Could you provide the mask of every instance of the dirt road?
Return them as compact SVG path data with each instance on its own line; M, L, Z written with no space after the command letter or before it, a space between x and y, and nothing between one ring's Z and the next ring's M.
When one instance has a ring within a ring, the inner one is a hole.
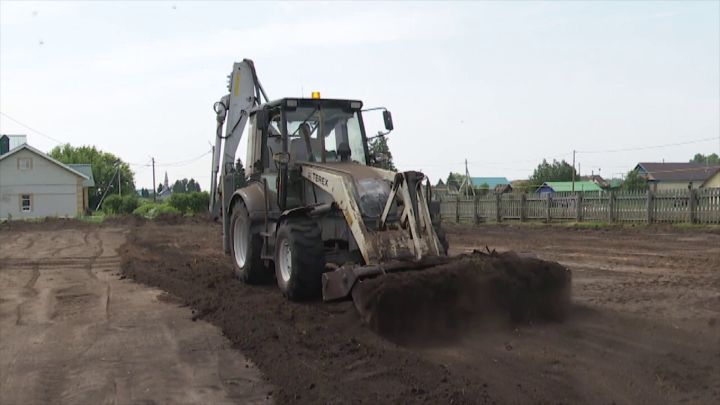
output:
M561 261L573 270L573 307L566 322L514 325L491 321L468 330L460 339L410 347L399 346L377 336L360 324L351 304L290 303L283 299L274 285L247 287L234 278L228 258L222 254L218 225L209 223L181 221L175 224L146 224L133 230L122 252L124 272L139 281L164 288L198 310L198 316L220 326L228 338L265 373L277 389L275 396L280 403L660 403L717 403L720 399L720 234L650 228L598 230L578 230L566 228L489 226L449 228L449 237L455 253L475 248L536 252L542 258Z
M45 224L32 224L21 230L6 227L0 230L0 403L4 404L199 403L266 403L267 393L272 390L255 367L236 350L232 350L230 342L213 326L204 322L193 322L190 308L180 306L162 291L121 279L117 250L125 240L128 229L120 227L103 227L73 222Z

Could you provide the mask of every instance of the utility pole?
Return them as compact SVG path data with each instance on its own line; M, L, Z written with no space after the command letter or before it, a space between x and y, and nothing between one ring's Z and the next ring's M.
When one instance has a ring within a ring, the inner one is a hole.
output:
M153 201L156 202L156 194L157 190L156 186L155 169L155 161L153 156L152 159L152 165L153 185Z
M576 152L577 151L573 150L573 159L572 170L572 191L574 194L575 190L575 162Z
M465 190L467 190L471 192L473 196L475 196L475 192L474 187L471 180L468 167L467 159L465 159L465 177L462 183L461 184L459 192L462 194L464 189ZM466 196L470 194L466 191L465 192Z
M121 169L119 163L118 166L118 188L120 197L122 195L121 188Z

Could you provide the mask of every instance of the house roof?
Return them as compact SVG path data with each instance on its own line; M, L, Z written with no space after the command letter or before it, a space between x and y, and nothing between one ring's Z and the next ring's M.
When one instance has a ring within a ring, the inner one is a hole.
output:
M707 187L713 178L717 176L720 177L720 169L718 169L715 173L715 174L710 176L705 180L701 186L702 187Z
M9 141L9 150L11 150L22 145L23 144L27 143L27 136L25 135L21 135L1 134L0 138L5 137L7 137Z
M685 182L696 181L702 182L706 180L719 170L720 166L714 165L708 165L701 163L664 163L642 162L635 167L641 174L646 175L649 181Z
M62 163L31 146L27 144L23 144L11 150L5 154L0 155L0 161L8 158L18 152L22 150L27 150L43 158L80 177L86 180L88 180L87 176L77 170L72 168L67 165Z
M595 174L588 176L580 176L580 180L583 181L589 181L593 182L598 185L602 188L611 186L610 185L610 183L601 176L599 175L593 175Z
M83 181L83 187L95 187L94 177L92 171L92 166L89 164L66 164L71 168L76 170L81 173L87 177L87 179Z
M556 192L571 192L573 189L573 182L569 181L567 182L545 182L541 187L547 187L551 189ZM574 191L602 191L602 189L596 184L590 181L576 181L574 187Z
M478 187L487 184L489 189L493 189L498 185L503 185L510 184L507 178L503 177L471 177L470 179L473 186Z

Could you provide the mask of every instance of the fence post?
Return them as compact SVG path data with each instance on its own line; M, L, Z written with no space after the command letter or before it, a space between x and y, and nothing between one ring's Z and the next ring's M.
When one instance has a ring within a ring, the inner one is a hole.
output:
M496 200L496 205L495 203L496 209L496 223L500 223L502 218L501 207L501 195L499 194L495 194Z
M697 212L696 208L696 190L692 189L688 189L689 200L688 204L689 212L689 220L691 224L695 223L696 221L696 216Z
M576 221L579 222L582 220L582 213L583 195L580 193L576 193L575 196L576 217Z
M648 224L650 224L654 222L654 196L652 190L648 188L647 193L647 197L646 208L647 212L646 219Z
M551 197L550 193L546 193L546 221L548 224L551 220Z
M610 223L615 222L615 217L614 213L615 209L615 195L614 191L610 191L609 193L608 200L608 219Z
M520 196L520 214L519 212L520 218L520 222L524 222L525 221L527 216L526 212L527 208L526 194L524 193L523 192Z
M480 222L479 209L479 195L476 194L474 197L474 222L477 226Z
M456 208L455 217L456 221L454 222L458 223L460 222L459 209L460 194L458 192L458 195L456 197Z

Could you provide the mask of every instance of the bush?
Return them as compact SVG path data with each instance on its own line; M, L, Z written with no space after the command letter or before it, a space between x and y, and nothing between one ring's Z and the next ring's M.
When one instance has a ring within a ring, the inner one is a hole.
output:
M206 192L193 192L191 193L173 193L168 200L168 204L184 214L207 212L209 204L209 194Z
M159 204L147 203L143 203L133 211L133 214L138 216L147 217L150 210L151 210L157 206Z
M105 213L112 214L118 213L121 207L122 203L122 197L118 195L110 195L105 198L102 203L102 209Z
M209 207L210 197L208 192L193 192L189 194L189 207L193 213L200 213L208 211Z
M179 215L181 212L175 208L167 204L160 204L155 207L149 212L150 218L154 218L158 216L158 215L171 214Z
M134 194L131 195L123 196L121 205L120 209L121 213L126 214L130 214L139 206L139 202L138 197Z
M185 193L173 193L167 201L168 204L176 209L182 213L186 213L188 211L190 202L189 194Z
M165 203L160 204L151 202L149 203L145 203L136 208L133 212L133 214L144 217L150 219L156 218L158 215L165 214L174 214L178 215L182 213L176 208Z
M120 196L118 195L111 195L106 197L102 204L102 211L108 214L130 214L139 206L139 202L137 196L133 195Z

